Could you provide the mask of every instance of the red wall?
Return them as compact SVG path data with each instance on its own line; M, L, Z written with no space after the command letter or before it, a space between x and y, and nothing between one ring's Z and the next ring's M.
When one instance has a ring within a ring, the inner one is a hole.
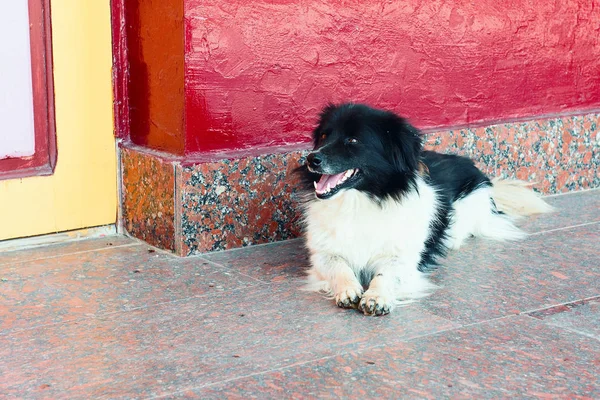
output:
M183 125L184 137L177 132L170 134L183 143L185 153L262 147L307 142L318 111L327 101L358 101L392 109L406 116L421 129L486 123L565 112L575 112L600 108L600 7L589 0L558 0L448 1L424 0L393 1L389 0L338 1L234 0L168 0L182 3L185 25L183 118L178 112L178 106L172 106L177 121L158 127ZM143 40L156 42L138 48L142 53L165 40L161 35L170 35L169 43L177 43L177 31L171 29ZM135 122L132 117L132 140L143 144L144 138L133 129ZM160 82L157 78L157 88L140 86L149 94L160 92ZM164 71L150 67L151 76L164 77ZM131 109L142 108L138 115L144 115L144 104L132 104ZM147 68L147 63L132 61L131 66ZM157 101L140 95L136 102ZM169 16L162 10L161 19ZM169 71L168 63L161 68Z
M163 0L151 2L143 0L123 0L125 5L126 31L126 44L129 57L128 96L131 139L137 144L182 155L185 151L184 112L184 9L182 0Z
M225 149L303 142L307 140L318 109L327 101L362 101L378 106L391 108L405 115L420 128L445 127L600 107L600 7L588 0L538 1L531 0L477 1L298 1L191 0L186 2L187 150L194 151Z

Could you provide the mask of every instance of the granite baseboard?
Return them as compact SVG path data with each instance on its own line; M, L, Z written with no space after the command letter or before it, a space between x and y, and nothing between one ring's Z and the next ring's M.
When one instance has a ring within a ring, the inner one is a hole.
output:
M121 148L123 198L122 203L123 225L129 234L160 248L185 256L283 240L299 236L301 229L299 223L297 181L292 172L298 165L303 153L297 151L192 163L124 144ZM536 182L535 189L546 195L600 187L600 131L598 127L598 113L578 116L567 116L432 133L425 136L426 149L462 154L473 158L479 167L489 175L520 179Z

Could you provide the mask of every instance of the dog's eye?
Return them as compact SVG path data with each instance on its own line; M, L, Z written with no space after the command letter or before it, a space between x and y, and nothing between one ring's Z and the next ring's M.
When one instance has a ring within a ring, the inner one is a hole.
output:
M358 142L359 141L355 138L349 138L348 140L347 138L347 143L352 144L357 144Z
M326 133L322 133L320 137L321 140L325 140L327 138L327 134Z

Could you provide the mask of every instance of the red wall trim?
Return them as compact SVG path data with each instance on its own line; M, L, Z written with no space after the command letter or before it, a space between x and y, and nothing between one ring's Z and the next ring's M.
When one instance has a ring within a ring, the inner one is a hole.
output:
M32 71L35 141L35 152L33 156L18 158L9 158L0 160L0 179L10 179L41 175L49 175L53 173L57 157L55 120L52 52L50 7L49 0L29 0L30 37L31 47Z
M114 104L114 122L115 136L118 138L128 138L130 131L130 118L128 85L129 71L126 22L125 11L125 0L111 0L111 15L113 59L113 69L112 74L113 82Z
M184 113L185 115L184 58L184 0L145 1L133 0L125 0L125 10L129 76L128 87L131 141L137 144L182 155L185 149Z

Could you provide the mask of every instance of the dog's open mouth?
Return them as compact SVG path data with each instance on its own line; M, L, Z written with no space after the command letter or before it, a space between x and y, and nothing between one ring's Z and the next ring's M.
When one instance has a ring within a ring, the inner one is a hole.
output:
M344 172L338 174L332 175L323 174L318 182L314 182L315 192L318 198L325 199L330 197L337 193L341 189L345 186L347 186L346 183L353 180L357 175L359 171L358 169L351 169Z

